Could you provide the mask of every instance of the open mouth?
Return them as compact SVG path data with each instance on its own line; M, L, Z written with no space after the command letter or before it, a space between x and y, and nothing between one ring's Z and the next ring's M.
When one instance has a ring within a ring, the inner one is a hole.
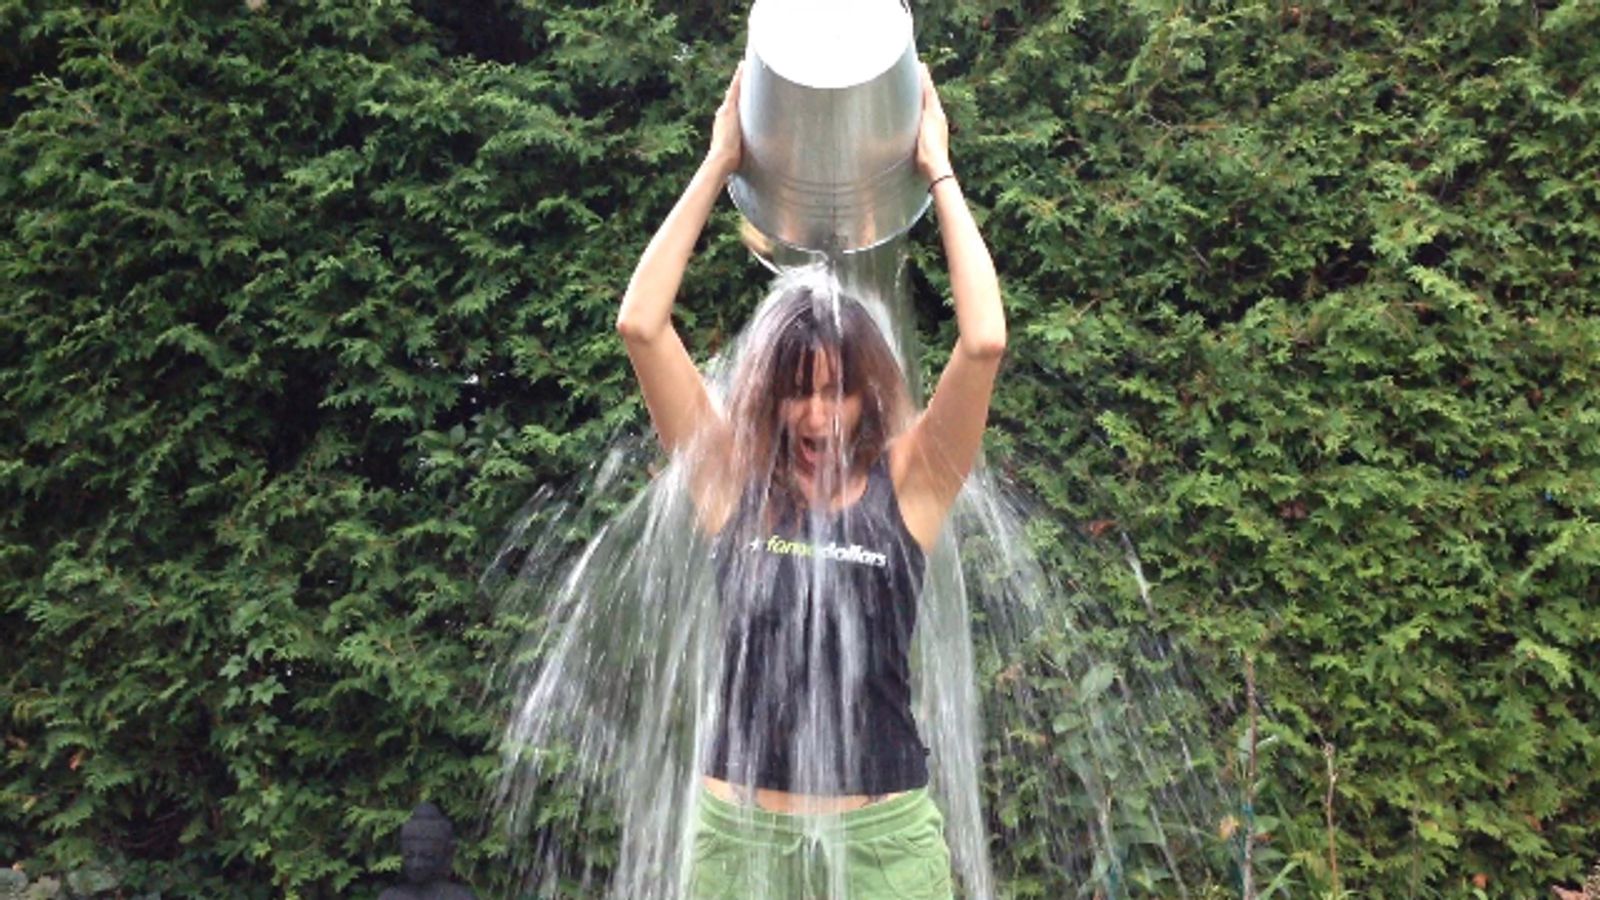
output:
M794 443L796 460L804 469L814 471L819 465L827 451L828 443L825 438L796 436Z

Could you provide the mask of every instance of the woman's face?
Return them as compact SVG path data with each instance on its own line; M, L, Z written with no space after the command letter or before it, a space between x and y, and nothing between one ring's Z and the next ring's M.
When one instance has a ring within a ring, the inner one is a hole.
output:
M796 380L801 387L782 401L779 412L781 423L787 434L791 456L798 474L809 481L827 460L836 465L842 463L844 447L855 432L862 415L862 400L859 394L844 394L836 361L830 354L819 352L812 355L809 392L804 391L806 380L800 372Z

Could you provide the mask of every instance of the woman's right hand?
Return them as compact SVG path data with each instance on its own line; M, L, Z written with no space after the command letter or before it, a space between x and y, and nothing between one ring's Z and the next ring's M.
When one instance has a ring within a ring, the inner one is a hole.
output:
M744 66L742 62L737 68L729 84L723 102L717 109L713 123L710 145L706 160L716 166L723 176L732 175L739 167L742 157L742 136L739 117L739 96Z

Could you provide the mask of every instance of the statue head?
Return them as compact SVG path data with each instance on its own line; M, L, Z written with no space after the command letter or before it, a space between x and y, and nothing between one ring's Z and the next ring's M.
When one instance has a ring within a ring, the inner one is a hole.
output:
M401 826L400 839L404 876L410 884L423 885L452 878L453 872L454 832L450 822L434 804L425 802L415 808L410 818Z

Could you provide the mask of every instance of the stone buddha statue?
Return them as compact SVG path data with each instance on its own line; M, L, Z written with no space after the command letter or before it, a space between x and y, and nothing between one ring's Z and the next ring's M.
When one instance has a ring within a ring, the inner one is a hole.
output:
M415 808L411 817L402 826L400 832L403 872L407 883L388 888L379 896L379 900L476 900L476 895L469 888L452 882L455 838L452 824L434 804L424 803Z

